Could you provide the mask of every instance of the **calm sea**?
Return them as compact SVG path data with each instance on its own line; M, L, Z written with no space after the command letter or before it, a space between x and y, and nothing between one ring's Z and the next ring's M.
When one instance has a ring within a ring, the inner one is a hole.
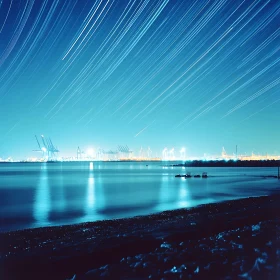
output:
M257 196L269 194L280 189L280 180L261 177L277 175L277 168L199 168L165 167L163 162L77 162L65 163L0 163L0 231L5 231L29 228L77 223L107 219L127 217L155 213L160 211L185 207L191 207L201 204L251 196ZM194 174L200 174L205 171L211 176L207 179L197 178L184 179L173 177L178 173L184 174L188 171Z

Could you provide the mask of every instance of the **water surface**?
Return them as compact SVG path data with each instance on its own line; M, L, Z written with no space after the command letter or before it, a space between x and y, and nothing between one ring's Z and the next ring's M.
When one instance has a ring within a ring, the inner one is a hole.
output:
M164 167L162 162L82 162L62 163L0 163L0 231L46 226L68 224L149 214L161 211L186 207L191 207L201 204L251 196L267 195L280 189L280 183L277 179L263 177L277 174L277 168L198 168ZM175 178L175 174L184 174L188 171L194 174L200 174L205 171L212 177L206 179L200 178Z

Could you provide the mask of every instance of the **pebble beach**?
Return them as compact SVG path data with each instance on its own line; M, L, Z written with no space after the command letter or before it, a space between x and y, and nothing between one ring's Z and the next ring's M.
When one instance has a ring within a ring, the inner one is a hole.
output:
M65 226L40 228L0 233L0 279L7 279L145 279L280 279L280 194L275 194L270 196L256 197L203 205L193 208L167 211L156 214L125 219L109 220Z

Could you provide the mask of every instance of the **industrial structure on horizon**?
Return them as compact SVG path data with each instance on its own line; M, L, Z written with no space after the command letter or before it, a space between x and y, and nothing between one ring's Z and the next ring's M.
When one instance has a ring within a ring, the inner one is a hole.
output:
M236 148L236 153L232 155L228 155L224 147L222 149L221 158L219 159L224 160L240 160L244 161L255 160L280 160L280 156L276 156L265 154L267 155L257 155L252 152L251 155L244 155L240 154L240 156L237 152L237 145Z
M153 156L152 151L150 147L145 148L141 147L137 155L135 155L133 151L127 145L123 146L119 145L116 150L106 150L99 148L95 150L93 149L88 149L86 152L80 149L80 147L77 148L77 156L74 158L70 158L67 160L88 161L86 160L107 161L181 161L196 160L217 161L222 160L226 161L231 160L240 160L244 161L257 160L280 160L280 156L270 155L257 155L252 152L252 155L237 154L237 145L236 148L236 153L230 154L227 153L224 147L223 147L220 155L213 156L204 154L204 157L188 157L186 153L186 149L184 147L177 151L173 148L169 149L166 147L163 149L161 157Z
M126 145L122 146L123 145L119 145L116 150L106 150L99 148L95 151L94 149L90 149L89 148L87 152L82 151L79 146L77 149L77 155L76 160L80 161L87 160L108 161L131 161L131 160L135 161L156 160L160 161L162 159L158 157L152 157L152 152L149 146L146 150L141 147L141 148L139 152L139 156L135 156L130 148Z
M165 147L162 151L161 156L154 155L150 147L143 148L142 145L139 151L135 153L126 145L118 145L116 149L105 150L100 147L96 149L90 148L86 151L78 147L76 151L76 156L68 157L58 157L59 149L55 146L50 138L43 135L39 137L35 136L38 147L39 148L32 151L35 152L40 152L40 157L33 157L22 161L34 162L57 161L191 161L195 160L214 161L225 160L223 161L234 160L248 161L253 160L280 160L280 155L269 155L267 154L263 155L252 153L250 155L242 154L238 154L237 144L235 148L235 153L231 154L227 153L224 147L222 148L221 154L216 156L204 154L204 157L192 157L188 156L184 147L180 149L170 148ZM0 162L15 162L11 157L4 159L0 157Z
M40 152L42 155L41 159L45 160L43 161L57 160L57 155L59 151L57 147L54 146L52 140L49 138L43 136L45 135L41 135L41 145L37 136L35 135L36 140L39 149L32 151Z

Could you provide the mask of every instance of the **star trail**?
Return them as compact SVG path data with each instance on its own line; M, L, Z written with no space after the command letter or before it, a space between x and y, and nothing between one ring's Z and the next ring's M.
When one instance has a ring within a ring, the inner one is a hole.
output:
M124 143L135 149L141 146L150 146L159 151L166 146L180 148L185 145L189 154L200 155L204 152L218 153L222 146L234 147L237 143L247 152L254 150L271 153L280 152L280 1L202 0L179 1L171 0L98 0L94 1L78 0L1 0L0 6L0 156L18 155L25 156L31 155L34 147L34 134L50 134L65 155L75 153L76 147L92 145L109 149Z

